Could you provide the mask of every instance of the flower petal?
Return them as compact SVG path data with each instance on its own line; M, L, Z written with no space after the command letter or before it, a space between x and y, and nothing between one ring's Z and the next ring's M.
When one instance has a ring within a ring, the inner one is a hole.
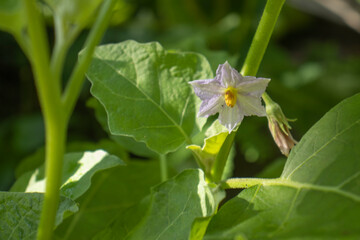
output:
M219 80L216 78L213 79L197 80L189 82L189 84L191 84L193 86L195 94L202 100L208 99L213 97L214 95L218 95L222 93L224 91L221 85Z
M218 96L214 96L211 98L205 99L201 104L198 114L198 117L207 117L211 115L213 115L221 110L221 105L223 105L225 104L225 100L224 99L221 95L216 95Z
M234 78L234 83L233 87L235 87L235 89L237 85L245 81L246 80L238 71L233 68L232 69L231 74L233 80Z
M224 88L233 87L236 85L236 80L233 76L232 72L237 72L236 70L232 68L228 62L227 61L223 64L220 64L216 72L216 78L218 78Z
M256 96L257 97L262 97L260 96L264 93L267 86L270 80L271 79L263 78L258 78L247 76L243 78L247 80L236 85L236 89L237 89L239 94Z
M244 115L241 110L241 109L236 106L232 108L225 105L226 106L221 107L221 109L219 112L219 122L226 127L229 131L229 133L233 130L234 130L237 125L243 120Z
M262 106L261 99L260 97L256 97L251 95L246 95L238 94L237 103L236 107L238 107L242 111L245 116L255 115L260 116L266 116L266 112L264 106Z

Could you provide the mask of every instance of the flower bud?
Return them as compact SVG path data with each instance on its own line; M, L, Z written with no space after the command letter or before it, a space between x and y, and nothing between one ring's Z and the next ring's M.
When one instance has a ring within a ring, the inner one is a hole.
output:
M291 127L288 122L288 120L283 113L280 106L269 98L266 102L266 110L268 121L269 128L273 138L280 150L283 155L288 156L290 151L298 141L294 140L290 132Z

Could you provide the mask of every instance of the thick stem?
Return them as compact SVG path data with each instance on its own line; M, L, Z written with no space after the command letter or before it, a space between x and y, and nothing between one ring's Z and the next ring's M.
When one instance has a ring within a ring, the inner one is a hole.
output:
M107 27L111 17L111 12L116 0L108 0L103 3L98 16L94 24L84 45L83 54L79 59L74 69L67 85L62 99L65 109L66 117L69 118L80 93L81 88L84 81L84 75L89 65L90 65L95 48L99 43Z
M66 125L64 119L59 119L61 120L53 122L51 121L46 121L46 166L45 170L46 174L46 185L44 201L42 210L40 223L39 225L37 239L42 240L53 239L51 238L55 225L55 221L56 213L58 208L59 200L59 189L61 185L61 182L63 159L65 149L66 135Z
M25 0L26 11L26 15L28 23L28 30L30 42L29 47L29 56L33 71L40 103L44 117L46 132L46 189L41 217L39 225L37 239L42 240L51 239L52 232L54 228L54 224L59 200L59 191L61 176L61 172L65 141L66 130L65 125L65 119L63 118L60 95L60 88L52 80L49 63L49 51L44 22L37 9L35 0Z
M285 0L267 0L267 2L256 32L250 48L241 71L242 75L247 76L256 76L259 67L271 36L276 22L280 12ZM236 132L232 132L232 133L228 135L217 156L213 169L213 177L215 182L220 181L231 147L233 143Z

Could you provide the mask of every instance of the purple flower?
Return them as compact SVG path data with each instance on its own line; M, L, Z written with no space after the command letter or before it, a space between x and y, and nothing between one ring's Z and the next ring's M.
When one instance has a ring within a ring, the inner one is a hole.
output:
M256 115L259 116L266 116L265 108L261 103L261 96L264 92L270 79L262 78L258 78L250 76L243 76L228 64L230 63L226 62L224 64L220 64L216 72L215 79L196 80L189 83L193 86L195 93L202 101L198 115L198 117L208 117L217 113L219 113L219 122L227 128L230 132L234 130L238 124L240 124L244 116Z

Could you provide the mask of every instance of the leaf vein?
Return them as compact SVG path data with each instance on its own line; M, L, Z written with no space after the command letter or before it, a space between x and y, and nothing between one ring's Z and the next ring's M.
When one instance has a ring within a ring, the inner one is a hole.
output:
M102 61L103 63L109 67L114 71L123 77L126 81L134 86L140 93L144 95L149 102L150 102L163 113L165 117L169 119L176 127L183 136L188 144L191 144L191 140L190 138L184 131L181 127L165 110L156 102L146 93L139 87L136 86L136 84L124 76L116 69L110 64L105 61ZM102 58L96 54L96 52L93 54L100 59Z
M343 130L342 131L338 133L322 146L305 160L301 163L295 168L293 170L286 178L286 179L290 179L290 178L295 172L309 161L314 157L326 147L336 139L336 138L352 128L356 125L360 123L360 119L359 119L348 127Z

